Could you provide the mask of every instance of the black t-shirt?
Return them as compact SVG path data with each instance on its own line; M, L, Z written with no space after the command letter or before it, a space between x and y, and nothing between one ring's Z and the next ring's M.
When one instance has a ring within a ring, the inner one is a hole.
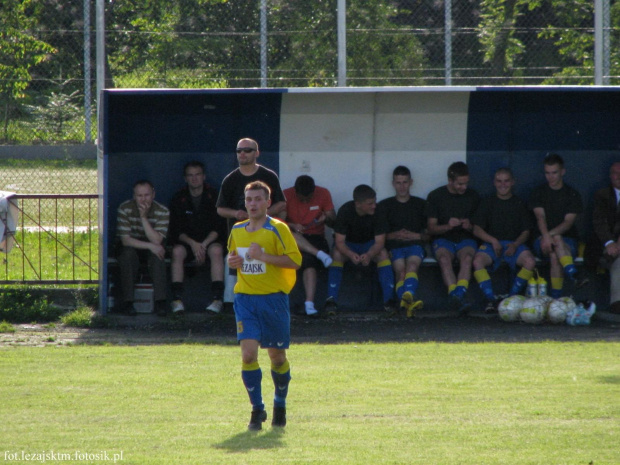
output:
M216 205L218 207L230 208L236 210L246 210L245 205L245 196L244 189L247 184L254 181L261 181L266 183L271 189L271 201L272 205L281 201L285 201L285 197L281 188L277 174L273 171L258 164L258 170L253 174L249 176L243 175L238 167L225 177L222 183ZM228 219L228 224L229 230L236 221L235 219Z
M429 193L427 200L427 207L426 214L427 218L436 218L439 226L448 224L450 218L469 219L471 220L479 204L480 200L479 194L475 190L468 188L464 194L451 194L446 186L442 186ZM462 240L475 238L472 233L460 227L453 229L442 235L436 236L438 238L443 238L455 243L461 242Z
M412 196L405 202L401 202L395 197L390 197L383 200L379 203L380 213L385 216L385 221L388 227L387 233L403 230L402 229L418 233L421 233L426 227L426 218L425 214L426 206L426 201L418 197ZM391 250L397 248L407 247L416 244L421 244L421 241L408 241L386 240L386 249Z
M498 240L504 240L515 241L522 232L531 229L532 225L532 220L530 212L527 209L525 204L521 199L514 195L508 199L501 199L494 195L487 197L482 200L473 218L473 223Z
M211 231L216 231L218 234L217 242L226 244L226 224L223 218L218 215L215 204L218 194L216 190L205 183L202 195L196 198L191 195L188 188L186 187L177 192L172 198L170 206L170 229L169 236L172 243L179 243L178 236L183 232L195 241L203 241Z
M379 205L374 215L367 215L361 216L356 213L354 201L348 201L338 211L334 230L335 232L346 236L346 241L356 243L365 243L375 239L375 236L387 233L387 226L384 220L384 216L380 211Z
M529 204L530 209L543 208L545 212L547 227L550 230L554 228L563 222L567 214L579 214L583 212L583 204L581 196L578 191L566 184L557 190L551 189L547 183L534 189L531 194ZM570 229L563 234L565 237L578 238L578 231L574 224ZM540 235L540 231L537 231L537 235Z

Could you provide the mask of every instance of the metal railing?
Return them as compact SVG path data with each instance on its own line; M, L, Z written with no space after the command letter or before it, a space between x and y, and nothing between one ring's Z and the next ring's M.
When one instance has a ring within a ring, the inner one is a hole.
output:
M99 248L98 211L98 194L66 194L62 195L42 194L12 195L11 200L17 207L18 215L15 231L10 232L15 242L12 250L5 255L0 270L0 284L97 284L99 276L98 263Z

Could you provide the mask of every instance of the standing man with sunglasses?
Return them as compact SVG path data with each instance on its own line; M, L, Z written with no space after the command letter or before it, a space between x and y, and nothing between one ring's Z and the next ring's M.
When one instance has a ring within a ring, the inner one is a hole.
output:
M224 178L216 204L218 215L228 219L229 231L235 222L246 220L248 216L245 206L244 190L246 185L254 181L261 181L267 184L271 190L272 203L267 212L269 216L278 217L286 208L286 201L277 174L273 171L258 164L257 160L260 154L257 141L249 138L242 138L237 144L236 153L239 166Z
M245 186L255 181L261 181L268 185L271 191L271 205L266 213L271 217L280 217L286 209L286 200L281 187L278 176L275 172L257 163L257 159L260 154L258 143L254 140L249 138L243 138L237 142L236 151L239 166L225 177L222 183L216 205L218 214L222 217L227 219L229 233L235 223L249 218L245 205ZM236 275L227 274L225 278L225 287L224 302L232 302L233 298L232 289L236 281Z

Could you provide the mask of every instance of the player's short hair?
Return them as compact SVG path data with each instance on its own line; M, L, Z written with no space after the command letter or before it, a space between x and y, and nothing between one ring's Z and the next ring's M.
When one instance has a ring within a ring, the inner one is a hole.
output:
M393 171L393 177L398 176L407 176L411 177L411 173L408 167L402 165L398 165Z
M187 169L192 168L200 168L202 171L204 175L205 171L205 168L203 163L199 161L195 160L194 160L187 162L184 166L183 170L183 174L186 175Z
M257 152L259 149L258 142L253 139L249 138L241 138L237 143L237 148L239 144L239 143L243 141L250 142L255 147L253 147Z
M450 165L447 171L447 175L450 180L454 181L456 178L469 175L469 170L467 164L463 162L459 161L460 162L455 162Z
M250 190L262 190L266 195L266 199L270 199L271 194L271 190L269 186L265 183L261 181L254 181L250 183L248 183L245 187L244 192L246 192Z
M150 186L154 191L154 186L151 181L150 181L146 179L140 179L133 184L133 189L134 189L139 186L143 185L147 185Z
M375 190L371 187L364 184L356 186L353 192L353 200L356 202L363 202L367 200L376 198L376 194Z
M511 179L514 179L514 176L512 170L508 167L501 167L496 170L494 176L500 174L505 174L509 175Z
M561 168L565 167L564 166L564 160L559 154L550 152L546 154L543 161L543 165L548 166L557 165Z
M294 187L296 194L306 197L312 194L315 190L315 181L311 176L307 175L301 175L296 179Z

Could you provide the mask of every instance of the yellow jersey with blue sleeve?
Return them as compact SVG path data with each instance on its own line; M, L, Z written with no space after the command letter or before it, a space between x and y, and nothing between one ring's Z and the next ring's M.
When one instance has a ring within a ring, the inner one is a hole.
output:
M281 292L288 294L296 283L296 270L291 268L284 268L269 264L259 260L252 260L247 253L251 243L258 243L264 252L271 255L288 255L296 264L301 265L302 257L295 240L287 225L283 222L268 216L267 220L261 229L251 232L247 231L248 220L237 223L232 228L228 241L228 250L244 257L243 266L237 270L237 282L234 289L235 293L263 295Z

